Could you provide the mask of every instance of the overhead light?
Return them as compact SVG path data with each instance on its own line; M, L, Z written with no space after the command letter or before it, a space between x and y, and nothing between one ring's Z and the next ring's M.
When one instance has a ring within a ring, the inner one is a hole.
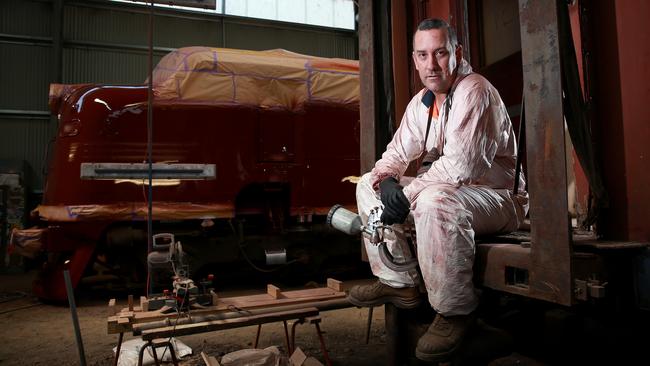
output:
M180 179L152 179L152 186L156 187L157 186L175 186L180 185L181 181ZM149 181L148 179L115 179L114 182L115 184L128 183L134 184L140 186L148 185Z

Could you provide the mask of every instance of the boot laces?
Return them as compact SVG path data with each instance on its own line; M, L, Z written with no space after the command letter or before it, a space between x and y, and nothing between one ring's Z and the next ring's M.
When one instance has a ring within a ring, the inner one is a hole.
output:
M371 285L368 289L369 291L367 292L375 293L380 292L383 288L385 285L379 281L377 281Z
M438 314L435 318L433 324L434 328L444 331L448 330L451 326L450 322L444 317L442 315Z

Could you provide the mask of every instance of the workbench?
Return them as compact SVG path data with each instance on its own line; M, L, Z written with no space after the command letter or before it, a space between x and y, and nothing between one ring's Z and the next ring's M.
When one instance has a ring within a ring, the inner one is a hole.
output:
M337 309L352 306L346 299L346 284L333 279L327 279L327 287L287 291L283 291L273 285L267 285L267 293L254 295L221 298L212 292L213 305L180 311L167 307L149 312L147 298L141 296L139 307L134 304L133 297L129 296L127 307L118 310L115 298L109 301L108 334L119 334L114 364L117 365L124 333L131 332L135 336L140 336L148 344L140 350L140 365L144 350L149 347L153 350L154 360L158 363L155 348L169 346L174 364L178 364L169 340L173 337L235 328L253 325L258 325L254 347L257 347L262 324L282 321L284 326L286 346L289 355L294 347L296 325L306 323L313 324L316 329L326 363L330 362L320 328L320 311ZM295 320L291 330L291 340L290 340L287 321Z

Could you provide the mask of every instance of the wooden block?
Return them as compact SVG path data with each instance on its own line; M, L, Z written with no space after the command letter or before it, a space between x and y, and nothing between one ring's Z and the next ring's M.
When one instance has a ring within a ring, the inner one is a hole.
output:
M218 304L219 300L219 298L216 292L212 290L210 290L210 293L212 297L212 305L214 306Z
M118 325L128 324L130 322L129 318L125 317L118 317L117 321Z
M269 295L274 299L278 299L283 297L283 296L280 289L277 287L271 284L268 284L267 287L267 294Z
M328 288L337 292L345 292L349 291L352 286L353 285L349 282L338 281L338 280L332 278L328 278L327 281L327 286Z
M342 282L334 279L332 278L328 278L327 281L327 287L338 292L344 291L342 289Z
M209 356L204 353L206 352L201 352L201 356L206 365L207 366L222 366L214 356Z
M108 305L108 316L112 316L116 314L117 314L116 301L116 299L110 299Z
M128 307L129 311L133 311L134 303L133 295L128 295Z
M141 296L140 299L140 303L141 311L145 311L144 312L148 311L148 300L145 296Z

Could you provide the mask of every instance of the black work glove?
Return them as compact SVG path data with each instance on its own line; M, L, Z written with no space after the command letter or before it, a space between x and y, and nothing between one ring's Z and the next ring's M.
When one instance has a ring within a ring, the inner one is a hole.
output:
M381 222L386 225L399 224L404 223L410 211L410 204L403 192L402 187L395 178L390 177L383 180L380 185L381 200L384 206L384 209L380 218Z

